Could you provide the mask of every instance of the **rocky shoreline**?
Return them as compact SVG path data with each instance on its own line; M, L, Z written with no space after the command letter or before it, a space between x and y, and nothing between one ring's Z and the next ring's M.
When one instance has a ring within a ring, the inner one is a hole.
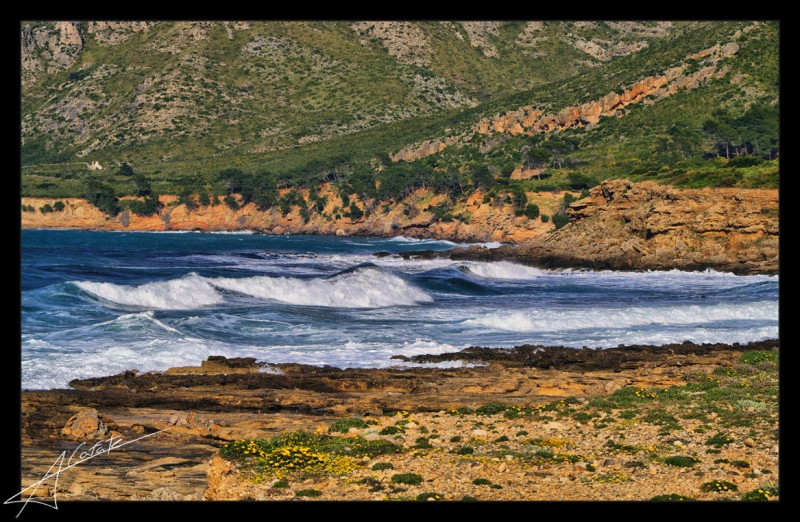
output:
M299 491L314 489L322 499L412 499L431 491L455 501L458 495L483 499L646 499L662 492L698 498L719 498L719 493L701 491L701 484L716 478L736 484L742 493L777 480L777 367L777 340L746 344L635 346L601 350L532 346L504 349L470 348L458 353L411 358L413 362L463 361L466 366L447 368L417 366L382 369L342 369L211 357L200 366L141 374L133 370L115 376L71 381L71 389L22 392L22 446L23 484L41 477L61 451L72 450L78 443L115 437L130 440L168 428L123 449L100 456L64 473L58 483L59 499L290 499ZM289 489L271 487L276 479L248 480L248 462L220 458L218 450L234 440L266 439L291 431L330 433L332 422L362 418L340 436L363 440L385 440L403 449L396 454L355 457L347 476L291 476ZM423 485L401 486L391 478L401 471L425 476ZM683 468L663 463L672 453L689 455L699 462ZM717 449L704 443L719 431L732 438ZM580 457L552 457L552 450Z
M225 231L248 230L269 234L361 235L382 237L405 236L467 242L496 241L515 244L492 248L476 246L449 253L452 258L490 261L507 260L547 268L579 268L625 270L700 270L711 269L742 274L776 274L779 266L779 214L777 190L743 189L679 189L650 182L635 183L625 180L607 180L590 191L588 196L573 202L566 210L571 222L556 232L552 223L515 215L513 205L506 202L484 204L481 191L475 192L457 211L470 216L468 221L437 219L429 209L444 201L444 196L420 190L392 206L385 205L360 219L330 219L341 199L329 186L319 192L329 199L324 213L302 218L296 209L284 217L277 209L258 211L252 203L235 211L222 204L190 210L178 204L174 196L161 196L165 207L157 216L141 217L125 212L113 218L107 217L84 200L68 199L62 212L22 212L22 228L71 228L93 230L139 231ZM529 200L538 204L543 214L553 215L563 202L563 193L528 193ZM38 208L55 200L23 198L23 205ZM361 201L361 207L375 207L378 203Z

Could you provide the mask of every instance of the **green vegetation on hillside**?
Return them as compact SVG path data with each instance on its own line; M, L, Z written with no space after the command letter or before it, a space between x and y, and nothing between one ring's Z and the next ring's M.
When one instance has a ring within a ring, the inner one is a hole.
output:
M263 210L278 205L285 214L298 205L305 214L322 211L326 204L314 193L309 206L294 190L279 198L280 188L314 188L324 182L334 183L344 202L342 213L356 217L365 210L348 197L398 200L421 186L449 195L452 203L481 188L488 199L507 198L521 215L538 218L538 209L523 200L525 191L584 190L607 178L649 179L681 186L775 187L779 176L777 23L720 22L642 23L505 23L476 26L445 23L416 23L401 27L355 26L337 22L218 24L157 23L114 44L99 39L82 24L84 44L74 63L64 70L41 74L23 87L22 195L87 198L109 215L126 209L143 216L158 212L158 194L173 193L187 206L205 206L222 200L232 208L251 202ZM736 38L740 51L717 64L722 73L693 89L684 89L664 98L626 106L618 118L604 118L595 125L533 136L502 134L481 135L414 162L392 162L388 155L421 140L463 135L481 119L533 104L547 113L596 99L678 65L700 67L686 56ZM538 172L531 180L510 180L512 172L520 167ZM445 204L436 210L444 220L454 218ZM105 169L89 172L87 164L98 159ZM564 217L546 215L559 227ZM143 200L118 200L130 194Z

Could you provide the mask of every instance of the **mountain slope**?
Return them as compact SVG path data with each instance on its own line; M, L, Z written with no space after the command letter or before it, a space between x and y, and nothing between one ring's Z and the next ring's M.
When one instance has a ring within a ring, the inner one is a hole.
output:
M346 193L392 199L429 185L457 200L479 185L497 192L591 186L599 179L624 175L692 185L775 186L777 173L777 23L502 22L428 23L409 22L155 23L24 23L22 29L23 74L23 194L35 196L83 195L88 178L104 178L119 193L135 193L130 177L117 173L117 165L126 161L159 192L204 191L222 193L235 191L219 172L238 167L264 186L298 186L333 180ZM729 169L730 147L739 155L760 158ZM97 161L106 168L90 173L86 164ZM761 126L755 139L739 130ZM719 160L722 144L728 149L724 166Z

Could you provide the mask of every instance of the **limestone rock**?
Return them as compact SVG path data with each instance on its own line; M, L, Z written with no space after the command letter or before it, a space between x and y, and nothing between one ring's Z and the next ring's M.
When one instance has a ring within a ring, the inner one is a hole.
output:
M108 428L99 415L97 410L90 408L81 411L70 418L60 432L66 436L78 440L101 438L108 433Z

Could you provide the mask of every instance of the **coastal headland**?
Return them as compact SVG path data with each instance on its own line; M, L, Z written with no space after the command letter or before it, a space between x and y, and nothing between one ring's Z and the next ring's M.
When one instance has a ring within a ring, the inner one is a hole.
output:
M360 208L371 211L360 218L332 220L321 213L301 216L296 209L284 216L279 210L258 211L252 203L234 211L223 204L188 209L173 196L162 196L163 208L153 216L141 217L127 211L110 218L84 200L67 197L61 212L22 211L22 228L65 228L125 231L221 231L250 230L271 234L305 234L397 236L476 242L496 241L516 244L495 249L476 247L457 253L460 257L485 260L512 259L518 262L548 267L580 267L623 270L712 269L742 273L777 273L779 220L778 191L774 189L739 189L731 188L679 189L650 182L633 183L625 180L609 180L590 190L587 196L568 203L565 211L571 221L557 231L552 223L515 215L513 204L485 204L478 191L457 211L471 215L468 221L439 219L433 210L441 197L422 190L391 206L376 208L373 201L359 201ZM554 214L564 203L564 193L531 193L529 200L537 202L543 214ZM23 198L21 204L35 208L55 203L55 199ZM342 203L332 191L328 200L329 211Z

